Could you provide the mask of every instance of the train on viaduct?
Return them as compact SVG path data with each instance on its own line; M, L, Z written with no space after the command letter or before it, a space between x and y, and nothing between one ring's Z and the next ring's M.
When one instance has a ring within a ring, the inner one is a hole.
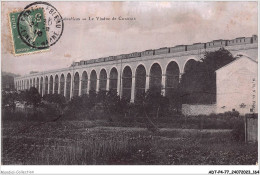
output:
M251 37L242 37L231 40L216 40L205 43L195 43L191 45L180 45L172 47L166 47L158 49L119 55L88 60L84 60L77 62L73 62L71 66L66 68L41 72L33 73L15 78L15 86L16 90L25 90L31 87L36 87L41 95L55 93L64 95L68 100L75 96L80 96L87 93L91 90L97 91L102 90L108 90L112 89L117 91L120 96L128 99L133 102L138 94L145 92L148 89L153 86L160 86L162 94L167 96L167 93L172 89L176 87L181 80L181 76L193 64L201 59L205 52L216 51L222 47L230 51L234 56L239 55L246 55L256 60L257 60L258 42L258 35L254 35Z

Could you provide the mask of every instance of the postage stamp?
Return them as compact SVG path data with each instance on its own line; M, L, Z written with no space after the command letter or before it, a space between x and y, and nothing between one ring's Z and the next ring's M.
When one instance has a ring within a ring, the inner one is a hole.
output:
M41 7L37 9L30 9L25 11L19 12L11 12L9 15L10 24L13 42L13 51L16 56L19 55L32 53L37 52L41 52L49 49L48 44L48 40L44 19L44 11ZM42 45L44 45L44 48L41 48Z
M19 14L17 23L18 27L18 33L23 42L30 46L34 48L41 49L47 48L49 47L45 24L44 21L44 12L42 8L37 8L39 9L34 9L26 10Z
M64 27L64 23L63 22L62 17L55 7L50 4L46 2L35 2L26 6L23 11L17 12L13 12L9 13L10 24L13 41L13 51L15 56L23 54L27 54L46 51L58 41L62 35Z

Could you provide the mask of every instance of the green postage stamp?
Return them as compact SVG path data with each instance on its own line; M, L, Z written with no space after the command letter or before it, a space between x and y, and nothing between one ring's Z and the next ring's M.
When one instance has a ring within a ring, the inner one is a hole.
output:
M13 12L9 13L10 26L11 30L13 45L13 52L15 56L26 54L27 54L49 50L49 41L47 32L46 32L44 8L37 8L35 9L28 9L23 11L17 12Z

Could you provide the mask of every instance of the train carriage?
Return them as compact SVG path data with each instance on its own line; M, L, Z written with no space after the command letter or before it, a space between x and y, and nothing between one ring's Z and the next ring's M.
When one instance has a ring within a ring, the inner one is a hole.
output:
M141 56L141 52L135 52L130 54L129 53L129 58L141 57L139 56Z
M149 56L154 55L154 50L146 50L142 52L141 51L141 56Z
M222 47L225 47L227 44L227 40L214 40L210 42L207 42L206 44L206 48Z
M123 54L116 56L116 60L127 59L128 58L128 54Z
M80 62L74 62L71 64L71 68L73 66L74 67L75 66L79 66L80 64Z
M95 59L93 59L85 61L88 63L86 64L91 64L95 62Z
M85 63L85 61L84 60L80 60L80 65L84 65Z
M249 44L253 42L252 39L252 37L241 37L231 40L230 39L227 43L228 46L236 45Z
M106 57L105 60L106 61L112 61L116 59L116 56L108 56L110 57Z
M183 52L187 50L187 46L185 45L178 45L170 48L170 53Z
M154 55L165 54L169 53L169 48L165 47L157 49L154 51Z
M198 50L207 48L206 47L206 43L195 43L191 45L187 45L187 51L194 50Z
M258 36L257 35L253 35L252 38L252 43L258 43Z
M101 58L99 58L94 61L97 63L106 61L105 60L105 58L103 57Z

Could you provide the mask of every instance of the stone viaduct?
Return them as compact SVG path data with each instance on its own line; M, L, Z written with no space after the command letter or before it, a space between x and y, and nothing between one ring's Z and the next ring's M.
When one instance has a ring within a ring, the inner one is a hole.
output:
M125 54L89 60L83 60L79 62L75 62L69 67L60 69L34 73L15 78L15 86L17 90L25 90L31 87L36 87L41 95L55 93L64 95L67 99L89 93L90 89L96 91L113 89L117 91L120 96L128 99L134 101L137 95L144 92L152 86L160 86L163 95L167 95L168 91L176 87L181 80L182 74L196 61L200 60L205 52L215 51L223 47L230 51L234 55L246 55L256 60L257 60L258 42L258 37L254 35L251 37L243 37L230 40L216 40L205 43L196 43L192 45L181 45L173 47L163 48L152 50L148 50L141 52L136 52L129 54Z

